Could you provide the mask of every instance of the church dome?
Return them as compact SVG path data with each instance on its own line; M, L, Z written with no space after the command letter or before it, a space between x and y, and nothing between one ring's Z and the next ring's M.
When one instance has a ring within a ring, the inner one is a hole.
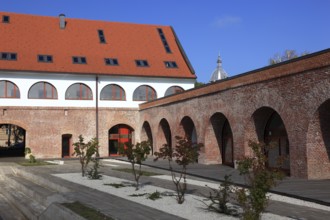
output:
M222 67L222 61L220 55L218 55L217 63L217 67L213 72L211 77L210 82L215 82L215 81L227 78L228 76L226 72Z

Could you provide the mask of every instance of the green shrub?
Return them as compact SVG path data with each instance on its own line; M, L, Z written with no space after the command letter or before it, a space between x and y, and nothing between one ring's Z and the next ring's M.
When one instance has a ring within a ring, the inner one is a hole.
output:
M151 151L150 142L146 141L142 141L141 143L137 142L136 145L131 144L133 143L128 142L123 145L119 145L119 153L127 157L128 161L131 163L133 172L134 178L136 182L136 190L140 189L139 188L139 180L143 173L141 169L142 165L142 162L146 160ZM138 164L139 166L138 170L135 169L135 164Z
M267 192L273 187L277 185L278 181L282 179L285 176L279 170L273 169L268 169L266 165L268 159L265 154L265 152L270 146L262 143L258 143L250 141L248 146L253 150L254 157L246 157L242 160L238 162L238 167L239 173L245 177L246 184L249 186L247 189L242 188L237 191L237 199L243 210L243 219L248 220L255 220L259 219L262 212L266 209L268 202Z
M160 158L167 159L169 164L169 168L171 172L172 180L176 187L177 198L177 202L181 205L184 201L184 196L186 192L187 188L186 178L187 168L188 165L197 161L199 154L200 149L203 145L202 143L196 144L192 142L186 138L181 138L183 137L175 136L177 143L175 147L174 151L165 143L159 152L155 152L154 155L157 157L153 160L156 161ZM182 168L179 173L179 177L177 177L173 169L171 164L173 160ZM183 182L180 181L183 180Z
M88 165L90 161L94 161L94 171L91 172L90 175L94 175L98 176L99 174L97 170L100 166L97 164L95 167L95 163L98 163L98 159L97 161L96 157L98 154L98 142L96 138L91 139L88 143L85 143L83 138L82 135L79 135L79 141L73 144L75 146L74 149L74 153L71 155L79 157L80 165L81 163L81 168L82 176L85 176L86 170Z

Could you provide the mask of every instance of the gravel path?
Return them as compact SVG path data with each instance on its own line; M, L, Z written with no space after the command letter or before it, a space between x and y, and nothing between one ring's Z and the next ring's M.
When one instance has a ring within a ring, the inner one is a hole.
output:
M115 195L122 198L142 204L184 218L193 220L208 219L206 220L225 219L237 219L237 218L209 211L205 211L205 205L201 202L204 198L195 195L185 194L185 202L182 204L178 204L174 196L164 196L160 199L154 200L148 199L146 195L132 197L133 194L149 194L157 191L163 193L172 195L176 192L167 189L151 185L142 185L137 192L132 184L134 183L128 180L104 175L101 180L90 180L86 177L82 177L80 173L67 173L63 174L55 174L53 175L71 182L79 184L107 193ZM262 214L262 220L274 219L278 220L291 219L289 218L267 213ZM129 185L121 188L116 188L109 185L104 185L111 183ZM190 180L189 184L205 184L205 182L195 181ZM162 178L170 178L169 176Z

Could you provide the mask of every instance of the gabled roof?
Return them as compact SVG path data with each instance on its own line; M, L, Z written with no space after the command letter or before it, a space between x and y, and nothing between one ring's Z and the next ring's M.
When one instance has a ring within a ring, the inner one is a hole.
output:
M17 53L17 61L0 60L0 70L27 71L31 71L61 73L70 73L112 75L135 76L169 77L180 78L196 78L194 71L189 62L171 26L165 26L112 22L89 20L65 18L65 28L61 29L59 17L53 17L28 15L4 12L0 12L0 52ZM38 62L37 55L53 55L53 63L46 63ZM167 53L158 31L157 28L161 28L172 53ZM73 56L82 56L87 58L87 64L73 64L72 59ZM113 66L105 65L104 58L117 58L119 66ZM134 60L147 60L150 67L137 67ZM173 61L177 63L178 68L166 68L164 61ZM106 43L100 43L98 30L103 30ZM9 16L9 23L3 23L3 16Z

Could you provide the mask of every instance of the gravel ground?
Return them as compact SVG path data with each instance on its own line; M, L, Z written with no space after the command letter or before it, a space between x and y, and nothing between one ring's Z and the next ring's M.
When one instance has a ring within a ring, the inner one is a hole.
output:
M80 173L67 173L65 174L55 174L53 175L75 183L84 185L85 186L129 200L166 212L188 219L195 220L205 219L210 220L222 218L220 219L228 220L237 218L205 210L206 206L202 203L203 197L187 194L185 196L185 202L182 204L178 204L174 196L162 196L162 198L155 200L148 199L146 195L133 197L129 195L138 194L149 194L158 191L158 192L172 195L176 192L167 189L150 185L142 185L138 191L136 191L134 186L130 186L134 183L127 180L103 175L102 180L90 180L86 177L82 177ZM291 219L287 217L284 217L268 213L264 213L262 216L262 220L268 220L275 219L273 220ZM204 186L209 184L200 181L190 180L189 184L195 184ZM104 184L111 184L109 183L124 184L129 186L117 188ZM162 179L170 178L170 176L163 176Z

